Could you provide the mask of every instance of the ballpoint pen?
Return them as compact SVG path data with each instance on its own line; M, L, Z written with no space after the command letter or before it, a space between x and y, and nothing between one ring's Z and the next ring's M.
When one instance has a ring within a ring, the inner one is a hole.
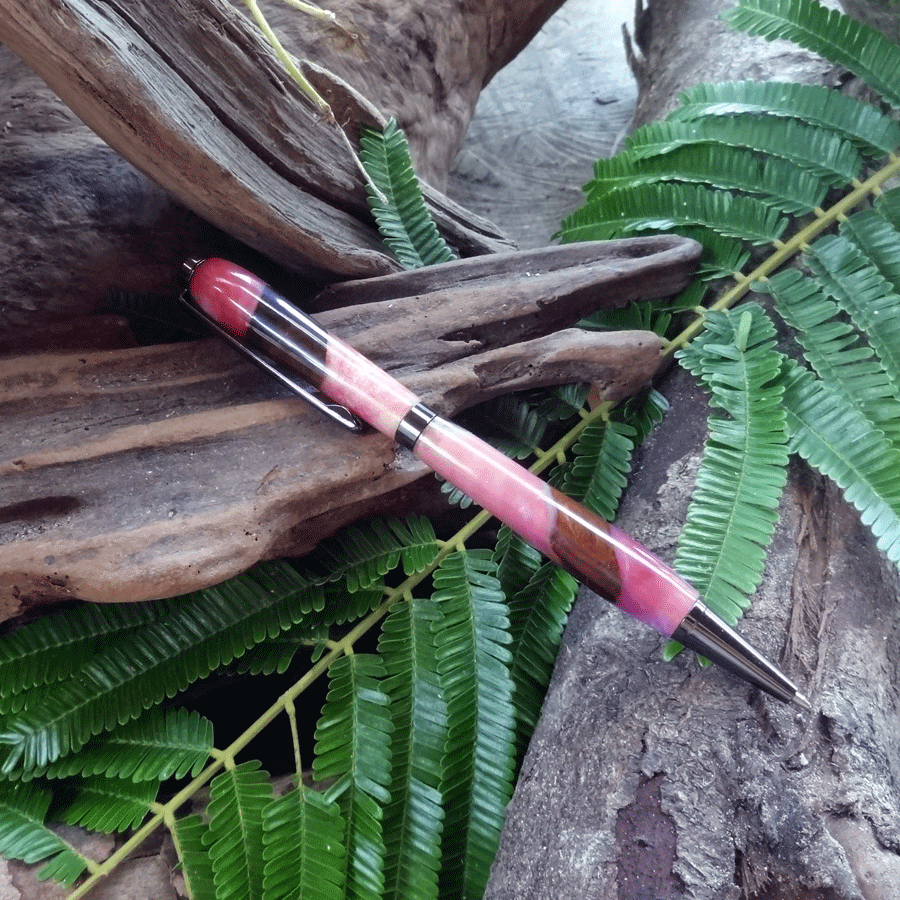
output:
M429 409L416 395L367 358L321 326L253 274L229 262L212 258L185 262L186 289L181 299L221 336L263 368L346 427L357 432L367 424L391 438L505 524L537 550L625 612L783 701L810 706L795 684L704 604L696 589L634 539L550 485L479 438Z

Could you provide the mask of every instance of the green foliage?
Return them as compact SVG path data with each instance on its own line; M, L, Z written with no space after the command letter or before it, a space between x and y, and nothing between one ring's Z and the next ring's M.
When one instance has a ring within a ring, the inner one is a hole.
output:
M442 900L482 896L521 753L535 722L577 584L503 527L493 551L465 550L460 536L444 546L421 516L354 526L329 540L299 566L269 562L226 583L177 600L119 606L81 606L33 623L0 640L0 853L29 862L47 861L41 873L70 885L89 870L88 886L112 867L86 861L49 829L50 816L108 831L145 823L122 849L133 849L163 821L172 831L193 900L367 897ZM896 313L900 282L900 191L880 191L899 170L898 125L875 105L801 85L734 83L693 87L666 121L639 129L616 158L598 162L583 207L562 223L563 241L675 229L704 243L701 277L678 298L588 317L585 328L649 328L664 336L709 392L713 408L697 488L678 550L678 565L731 622L745 609L760 575L790 451L798 453L840 485L889 558L900 565L900 367ZM571 386L501 399L484 410L503 449L517 457L567 458L549 477L608 517L614 515L633 451L665 413L665 399L651 389L623 405L581 413L586 386ZM755 33L792 39L843 64L896 107L897 47L810 0L742 0L728 20ZM402 136L393 124L384 135L366 134L364 152L376 216L398 258L413 266L453 258L430 221ZM212 671L284 672L302 647L316 647L309 671L228 748L214 750L210 722L162 704ZM318 726L313 771L327 784L310 788L296 772L294 786L278 798L259 763L235 759L273 716L286 712L297 740L293 701L313 679L328 670L332 683ZM775 350L773 325L758 304L731 309L752 285L767 293L803 349L809 369ZM183 804L211 781L211 800L202 815L177 816ZM719 300L678 337L670 334L715 288ZM381 621L377 653L357 653L355 643ZM807 271L773 272L804 246ZM153 803L165 779L180 779L166 804ZM540 446L567 427L570 432L544 455ZM852 215L846 198L872 205ZM740 274L750 259L762 260L748 276ZM718 279L733 276L738 284L724 291Z
M689 287L695 307L713 287L719 295L715 309L728 310L752 285L771 294L779 313L793 329L815 374L786 361L773 347L774 328L758 304L710 314L671 341L681 360L710 391L712 406L728 413L710 417L710 432L676 558L676 567L699 587L712 607L732 623L744 611L759 581L775 522L788 451L799 453L841 485L889 557L897 561L897 508L900 362L897 310L900 299L900 197L880 187L899 171L900 126L878 106L821 87L780 83L741 82L698 86L685 92L668 119L639 128L614 158L597 162L593 180L585 185L586 203L564 220L560 237L565 241L657 231L678 231L704 243L704 280ZM856 73L889 104L896 106L900 49L876 32L811 0L743 0L723 17L734 26L765 37L791 39ZM766 278L802 247L810 275L791 269ZM740 275L753 247L758 266L749 276ZM738 283L730 289L712 283L713 278L735 275ZM847 216L849 209L871 196L875 206ZM839 223L838 234L818 235ZM867 168L880 165L863 185Z
M760 306L749 303L733 311L708 314L704 332L678 354L681 362L711 392L710 406L727 414L709 417L709 433L696 479L695 492L676 551L675 567L698 588L709 606L732 625L748 605L747 596L761 580L766 550L776 525L778 504L786 480L787 442L780 376L783 356L774 349L775 328Z
M414 173L406 139L395 120L390 120L382 133L370 128L361 128L360 157L372 182L368 188L370 206L385 243L405 268L414 268L453 260L457 256L440 235L423 200L421 187Z
M36 784L17 784L1 783L0 788L0 852L7 858L32 863L48 860L38 876L43 879L52 877L66 885L72 885L88 866L88 861L67 845L44 824L52 798L52 793Z

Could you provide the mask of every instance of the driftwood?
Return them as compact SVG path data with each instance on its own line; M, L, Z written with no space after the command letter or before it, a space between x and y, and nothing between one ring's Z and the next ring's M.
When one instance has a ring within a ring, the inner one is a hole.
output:
M220 223L228 233L290 268L357 276L381 274L397 267L381 246L367 212L363 179L350 147L356 143L359 124L384 121L374 102L406 95L421 105L418 116L439 115L438 102L446 105L441 127L449 133L437 142L435 172L453 154L478 92L494 70L519 48L558 2L535 0L517 9L508 32L499 27L506 6L454 4L429 18L410 2L383 4L366 13L362 4L344 4L340 11L354 26L355 41L344 32L301 25L307 36L294 42L300 52L315 46L314 60L340 62L356 71L359 86L390 85L388 96L370 102L356 89L318 65L308 71L334 105L337 122L330 122L287 76L269 46L241 12L224 0L100 3L89 0L53 0L41 4L0 3L0 38L34 69L85 123L124 157L205 220ZM432 194L439 222L453 242L466 252L487 252L503 245L497 234L436 193ZM472 34L473 59L456 59L453 31ZM391 37L405 35L399 46ZM435 81L445 78L436 94Z
M383 496L421 477L426 470L381 435L350 436L254 371L228 347L214 340L199 348L193 343L108 352L33 355L8 359L3 366L0 415L7 433L0 470L0 607L6 617L29 605L69 596L95 600L132 600L174 595L224 579L260 559L300 553L374 505L397 505ZM592 334L566 329L591 309L671 293L686 282L697 260L697 244L677 238L660 237L495 255L340 286L326 292L327 298L362 301L318 316L321 322L391 371L440 411L450 415L478 400L518 388L575 381L593 381L602 397L622 398L649 380L659 364L659 339L647 332Z
M585 592L570 620L546 704L522 770L487 897L496 900L584 897L625 900L888 900L900 898L900 760L897 735L900 731L900 613L897 572L877 551L871 536L834 487L799 463L793 467L762 586L739 630L796 678L814 705L810 713L776 703L719 670L702 670L689 658L663 663L659 639ZM728 32L716 18L728 0L653 0L637 31L643 39L639 68L642 118L652 118L671 105L679 90L701 80L748 77L822 82L832 77L828 65L786 43L769 44ZM704 400L691 378L676 368L661 386L673 408L642 453L618 521L663 557L671 560L706 430Z

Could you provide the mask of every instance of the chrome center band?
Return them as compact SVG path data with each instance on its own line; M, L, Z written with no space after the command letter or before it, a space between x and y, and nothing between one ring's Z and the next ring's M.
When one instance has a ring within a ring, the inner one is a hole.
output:
M417 441L430 422L436 417L437 413L423 403L419 402L412 406L400 422L395 433L395 440L400 444L408 449L412 450Z

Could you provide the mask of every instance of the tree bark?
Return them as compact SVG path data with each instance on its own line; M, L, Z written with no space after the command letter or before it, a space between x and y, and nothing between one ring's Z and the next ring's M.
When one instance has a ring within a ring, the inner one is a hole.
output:
M670 664L660 660L660 640L585 591L570 619L545 707L523 766L487 894L489 899L581 897L627 900L896 900L900 895L900 754L896 736L900 727L898 574L876 550L871 535L833 486L798 462L792 468L762 586L739 630L794 677L813 702L811 713L779 704L718 669L702 669L685 654ZM679 89L701 80L764 78L823 81L831 76L827 65L785 43L770 44L727 32L715 16L729 4L721 0L654 0L638 19L641 121L670 108ZM706 431L706 401L687 373L674 368L660 388L673 405L665 421L641 451L618 523L665 558L672 558Z

